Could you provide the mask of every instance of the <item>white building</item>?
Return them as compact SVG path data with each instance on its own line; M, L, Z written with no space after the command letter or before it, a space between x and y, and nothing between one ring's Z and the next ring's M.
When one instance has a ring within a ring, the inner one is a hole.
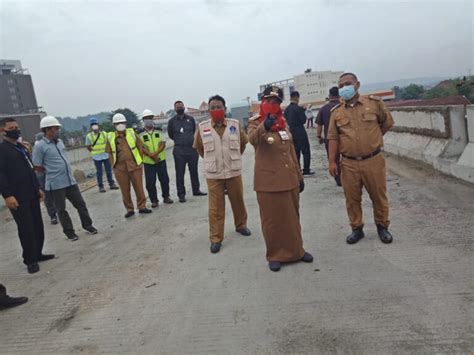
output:
M265 87L271 85L277 86L283 89L284 95L284 99L283 106L287 106L290 101L290 92L297 90L300 94L300 104L305 104L320 101L324 101L327 96L331 87L338 85L338 80L343 71L316 71L306 70L303 74L299 74L290 79L282 80L260 85L260 92L261 94ZM259 101L260 99L260 94L259 95Z

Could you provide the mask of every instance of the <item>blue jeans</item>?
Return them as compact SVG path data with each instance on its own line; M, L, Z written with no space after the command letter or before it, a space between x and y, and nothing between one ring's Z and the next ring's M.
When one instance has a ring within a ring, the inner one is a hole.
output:
M94 162L97 172L97 182L99 187L103 187L103 175L102 164L104 165L106 172L108 182L110 186L114 185L115 184L112 173L110 162L108 159L98 161L94 160Z

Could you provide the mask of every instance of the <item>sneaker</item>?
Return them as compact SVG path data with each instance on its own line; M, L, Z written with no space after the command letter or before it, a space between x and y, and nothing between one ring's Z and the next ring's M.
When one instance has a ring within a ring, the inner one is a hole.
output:
M153 208L157 208L159 206L159 202L157 200L156 202L152 202L151 207Z
M167 204L172 204L173 202L172 198L171 200L170 197L165 197L164 199L164 203Z
M99 188L99 192L101 193L105 193L106 191L104 187L102 186L100 187Z
M110 188L110 190L119 190L119 187L118 186L114 184L115 185L111 185Z
M92 226L87 227L83 228L88 232L93 235L98 233L98 230Z
M29 298L25 297L11 297L7 295L0 299L0 310L2 310L15 307L23 304L27 302Z
M68 240L72 241L76 241L80 238L74 233L73 233L69 235L67 235Z
M58 224L58 220L57 216L52 216L50 220L52 225L56 225Z
M303 171L303 176L310 176L315 175L315 172L311 170L307 171Z

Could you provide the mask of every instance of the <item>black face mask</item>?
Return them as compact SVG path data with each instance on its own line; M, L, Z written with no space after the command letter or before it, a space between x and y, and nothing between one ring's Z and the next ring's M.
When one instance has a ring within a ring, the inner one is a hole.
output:
M183 115L185 110L183 109L177 109L176 112L178 115Z
M21 134L21 131L18 129L14 129L16 130L4 131L6 137L17 141Z

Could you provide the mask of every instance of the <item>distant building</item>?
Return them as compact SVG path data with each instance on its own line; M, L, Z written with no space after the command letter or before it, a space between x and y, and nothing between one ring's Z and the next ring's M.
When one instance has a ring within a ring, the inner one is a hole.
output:
M20 60L0 60L0 113L12 114L29 113L38 112L38 107L31 77L29 74L27 69L22 68Z
M38 106L34 90L31 76L26 69L22 67L21 61L17 60L8 60L0 59L0 119L7 117L13 117L18 121L22 134L22 139L34 142L34 135L40 131L39 125L41 118L46 115Z
M266 86L270 86L274 85L283 89L284 97L283 106L289 105L291 92L297 90L300 94L300 103L304 105L311 102L324 101L328 94L329 89L333 86L337 86L338 80L343 71L312 71L311 69L307 69L304 73L297 75L290 79L286 79L264 84L259 86L260 92L257 99L261 100L260 96Z

